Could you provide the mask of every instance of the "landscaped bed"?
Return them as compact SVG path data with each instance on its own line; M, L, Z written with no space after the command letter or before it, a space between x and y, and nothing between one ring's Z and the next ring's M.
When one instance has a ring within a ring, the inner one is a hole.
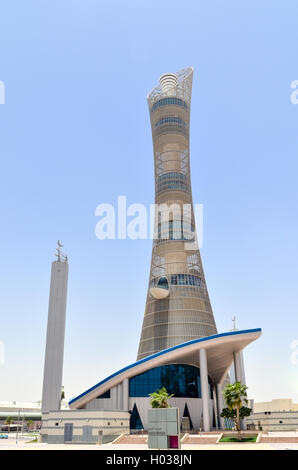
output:
M227 443L225 442L231 443L236 443L234 442L241 443L251 443L256 442L258 435L246 437L244 436L239 441L238 437L226 436L223 435L219 441L217 442L222 443Z

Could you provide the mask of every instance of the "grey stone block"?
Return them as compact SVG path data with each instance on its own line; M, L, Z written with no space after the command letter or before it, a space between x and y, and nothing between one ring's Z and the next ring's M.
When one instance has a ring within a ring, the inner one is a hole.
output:
M157 421L157 409L149 409L148 412L148 423L152 423Z
M167 410L166 419L168 422L172 422L177 421L177 408L168 408Z
M178 435L177 423L175 422L167 422L166 425L166 434L169 436Z
M168 437L166 436L158 436L157 439L157 448L160 449L167 449L168 447Z
M149 433L148 438L148 448L152 448L154 449L158 448L158 440L157 436L151 436Z
M155 423L151 423L156 426L153 427L157 430L155 431L166 434L167 430L167 423L163 421L159 421Z
M167 449L169 444L168 437L169 436L179 435L179 412L178 408L167 408L163 409L152 409L148 410L148 448L154 448Z
M166 409L158 408L160 409L156 409L156 417L158 421L166 421L167 418L166 417L168 409Z

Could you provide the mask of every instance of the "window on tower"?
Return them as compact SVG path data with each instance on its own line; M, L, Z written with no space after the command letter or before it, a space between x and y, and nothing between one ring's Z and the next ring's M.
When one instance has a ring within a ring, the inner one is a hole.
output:
M184 108L186 111L188 108L188 106L186 102L179 98L175 97L169 97L167 98L163 98L159 100L155 103L153 105L151 108L151 112L153 112L160 108L160 107L167 106L176 106Z

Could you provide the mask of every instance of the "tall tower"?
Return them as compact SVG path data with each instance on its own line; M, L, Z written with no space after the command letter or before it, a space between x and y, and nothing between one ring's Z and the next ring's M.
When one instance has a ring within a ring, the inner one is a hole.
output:
M196 338L208 336L217 333L215 322L208 293L200 254L196 239L196 233L192 198L190 172L189 141L190 114L193 68L186 68L174 74L170 73L162 75L159 81L159 85L152 90L147 97L150 115L153 143L155 171L155 227L149 283L145 311L138 353L138 360L159 351Z
M68 277L68 264L67 257L61 251L62 246L58 240L57 256L57 260L52 263L49 303L47 331L46 346L44 368L42 399L42 413L52 410L60 410L62 381L64 346L67 293Z

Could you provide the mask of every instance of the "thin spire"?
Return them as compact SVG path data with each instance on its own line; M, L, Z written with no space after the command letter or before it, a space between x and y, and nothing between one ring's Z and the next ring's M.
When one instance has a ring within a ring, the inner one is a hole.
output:
M230 331L238 331L238 328L236 326L236 316L234 315L233 319L232 317L233 327Z
M60 240L57 241L58 248L56 248L56 252L58 252L54 255L57 257L57 261L60 262L66 262L68 261L68 257L61 251L61 249L64 245L63 246L60 242Z

